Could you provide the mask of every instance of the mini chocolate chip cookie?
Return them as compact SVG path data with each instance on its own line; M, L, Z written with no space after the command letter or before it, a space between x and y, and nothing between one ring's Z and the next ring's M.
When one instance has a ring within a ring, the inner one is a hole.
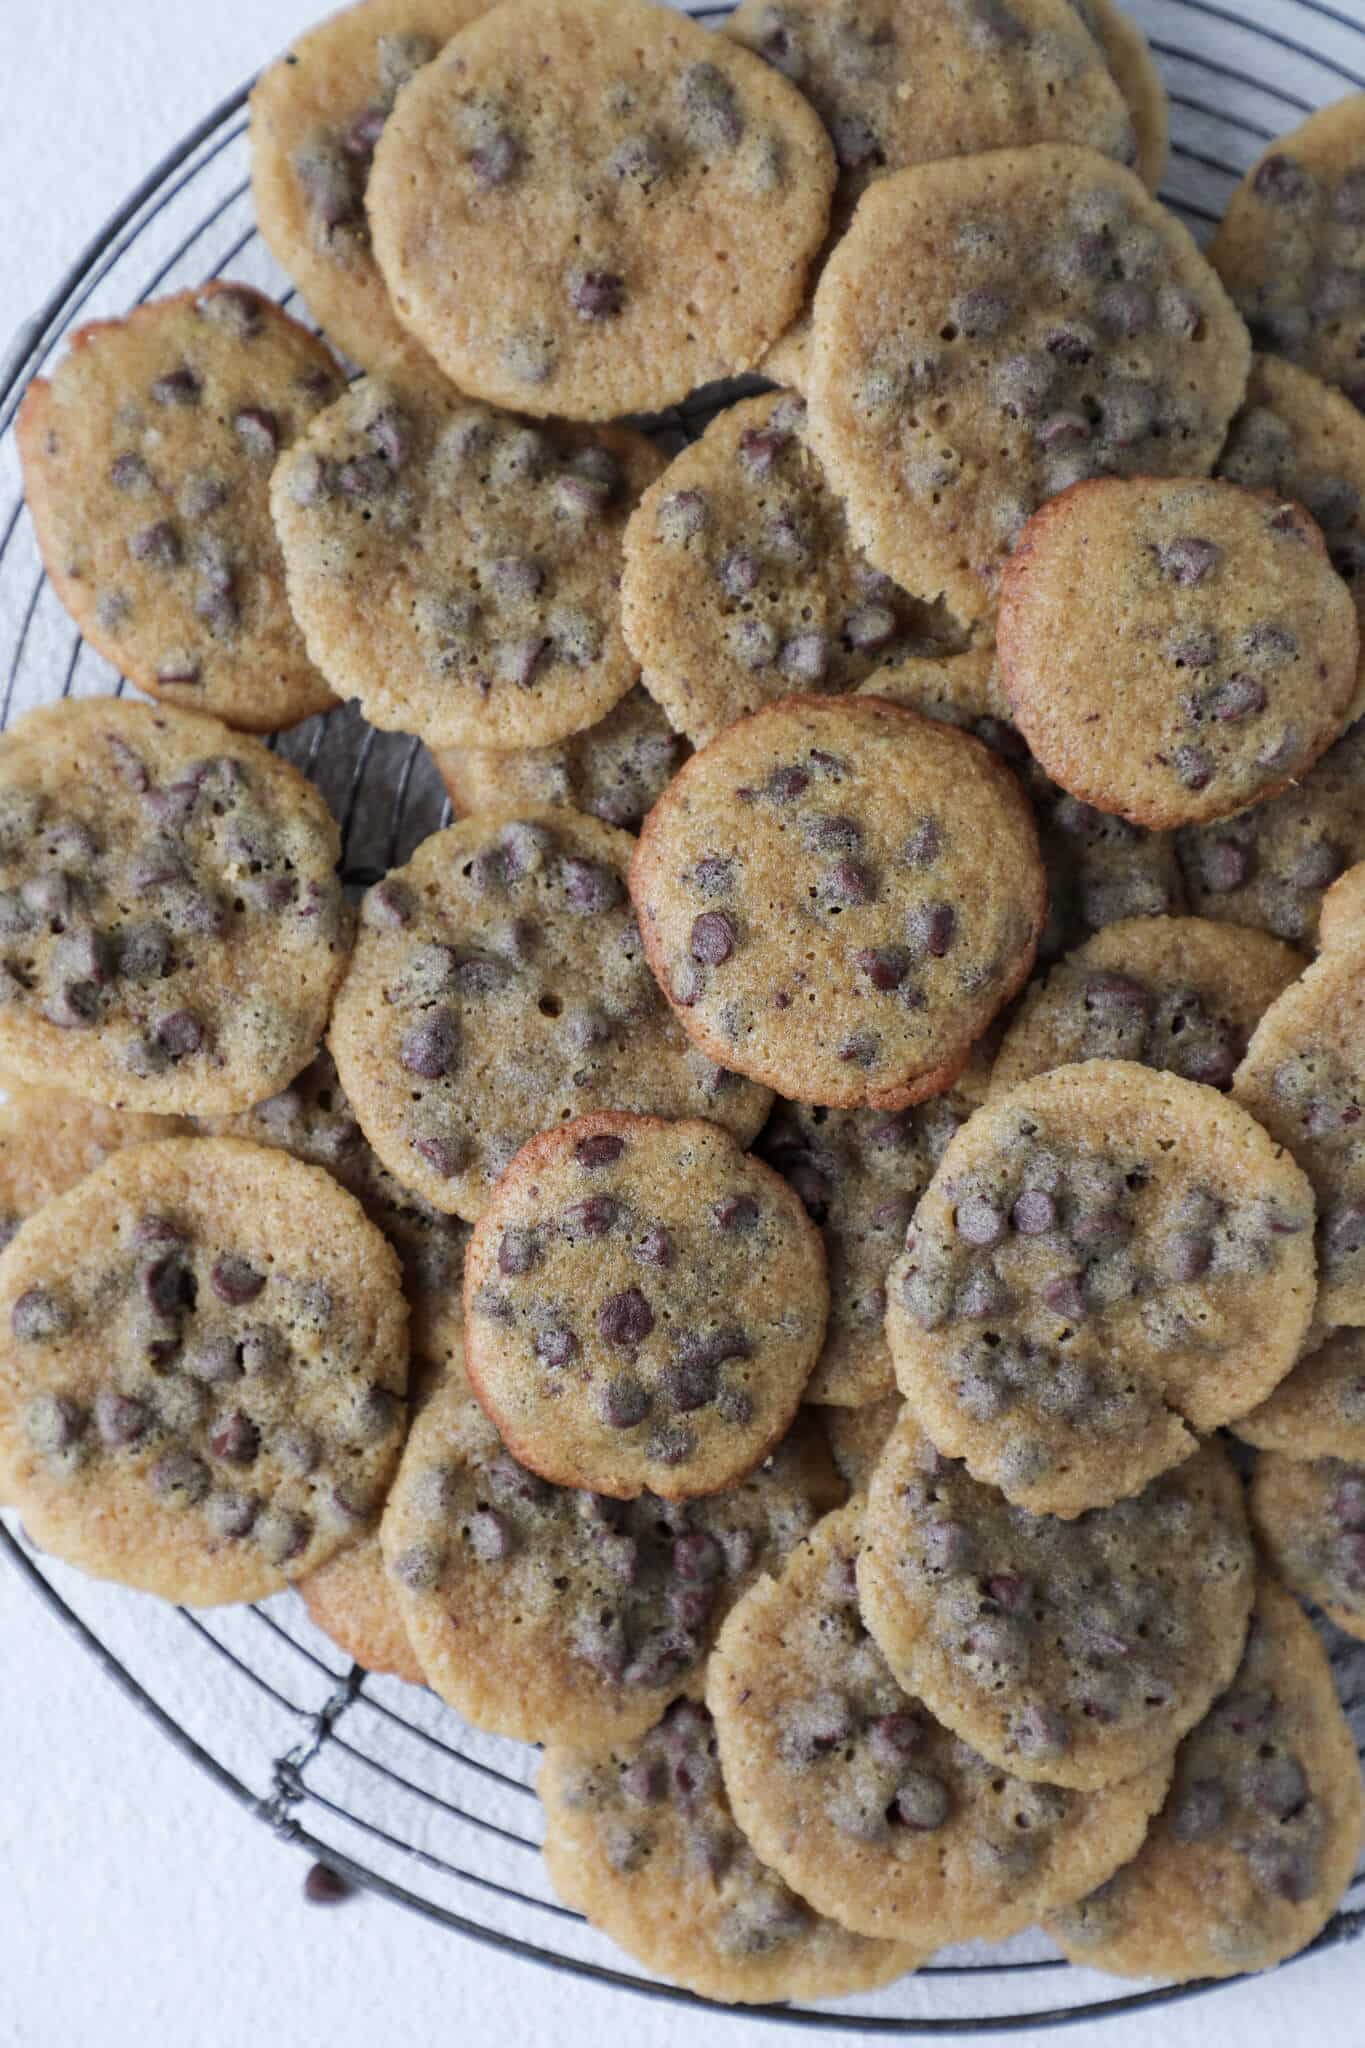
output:
M1359 625L1365 622L1365 421L1343 396L1308 373L1272 356L1254 356L1244 405L1234 419L1215 474L1243 486L1267 490L1303 505L1321 529L1331 562L1351 590ZM1365 714L1365 651L1363 647L1351 717Z
M997 648L1015 720L1035 757L1057 782L1096 807L1158 829L1219 818L1277 793L1311 766L1341 732L1356 691L1359 633L1352 596L1331 565L1320 530L1299 505L1266 493L1203 479L1107 479L1076 484L1031 518L1002 576Z
M340 1648L371 1673L389 1673L417 1686L426 1679L409 1641L394 1592L386 1574L378 1534L371 1533L353 1543L296 1585L312 1622Z
M677 728L699 745L763 704L797 689L842 694L883 663L952 633L952 625L869 566L849 539L843 507L831 490L805 436L806 403L790 391L746 400L719 413L702 438L681 452L642 498L625 531L622 627L649 689Z
M253 739L186 711L100 697L57 702L32 711L0 738L0 1070L39 1087L60 1072L64 1087L100 1103L152 1112L232 1113L284 1085L308 1062L325 1024L349 948L350 926L335 871L340 835L322 797L298 770Z
M878 1401L856 1408L825 1406L817 1410L836 1469L852 1494L864 1491L888 1438L901 1416L903 1404L898 1391Z
M1208 254L1248 324L1257 346L1292 360L1341 388L1353 404L1365 411L1365 154L1365 94L1354 94L1318 110L1296 130L1272 143L1233 193Z
M1334 1330L1304 1355L1266 1401L1231 1425L1236 1435L1261 1449L1280 1451L1303 1460L1333 1456L1365 1463L1365 1328L1345 1327Z
M1044 1926L1071 1961L1116 1974L1188 1981L1268 1968L1303 1948L1322 1930L1352 1878L1365 1817L1354 1737L1337 1699L1332 1672L1321 1643L1294 1601L1269 1577L1260 1578L1246 1650L1230 1689L1179 1746L1170 1796L1136 1857L1090 1897L1045 1919Z
M622 534L631 506L664 464L653 444L627 429L540 425L469 402L435 375L411 373L361 380L324 414L276 467L270 500L285 559L289 596L315 659L343 694L356 697L370 724L417 734L433 746L472 745L511 749L549 744L597 721L628 692L639 674L619 630L618 604Z
M682 1700L639 1740L599 1755L555 1747L547 1751L538 1786L548 1820L543 1854L556 1893L651 1969L707 1998L731 2004L834 1997L883 1986L928 1959L928 1944L870 1940L819 1914L759 1858L733 1817L717 1754L716 1731L704 1706Z
M437 751L436 763L457 815L530 806L562 805L634 833L691 749L649 694L638 684L595 724L553 745L510 751L468 746Z
M1307 1457L1267 1448L1256 1459L1249 1504L1254 1530L1270 1561L1291 1588L1320 1609L1343 1631L1365 1641L1365 1464L1333 1456Z
M926 598L940 597L965 624L986 616L995 604L1001 568L1037 505L1079 479L1104 475L1200 474L1210 471L1245 387L1250 345L1236 311L1185 230L1125 169L1082 147L1040 144L920 166L877 181L827 264L816 294L809 397L813 440L835 489L847 497L850 531L875 565Z
M830 1298L822 1242L797 1195L782 1178L713 1123L604 1111L542 1132L521 1149L493 1191L466 1255L465 1304L469 1373L476 1395L515 1456L545 1478L628 1500L649 1490L678 1501L733 1485L767 1456L787 1431L822 1347Z
M1357 720L1300 779L1275 797L1211 825L1186 827L1175 838L1191 906L1200 916L1265 930L1296 945L1313 946L1329 886L1352 863L1365 859L1365 719Z
M132 1145L190 1133L185 1118L114 1110L54 1087L19 1085L6 1081L7 1100L0 1107L0 1250L9 1243L25 1220L55 1196L74 1186L112 1153Z
M1056 786L1036 763L1013 722L997 664L993 627L989 642L949 657L910 657L878 670L860 688L859 695L879 696L970 732L983 741L1017 775L1033 807L1048 889L1047 917L1038 945L1038 959L1052 961L1097 930L1124 919L1178 914L1186 905L1173 834L1153 832L1087 805Z
M1170 1784L1170 1758L1160 1757L1122 1783L1088 1793L1007 1776L942 1725L897 1682L859 1615L856 1570L866 1503L857 1501L824 1519L787 1560L780 1578L764 1577L739 1602L723 1627L707 1672L707 1704L714 1717L725 1783L737 1819L758 1853L820 1910L866 1936L919 1941L932 1948L969 1939L1002 1940L1030 1925L1044 1908L1079 1898L1135 1853Z
M1298 1162L1312 1184L1317 1202L1318 1319L1327 1326L1365 1324L1365 932L1357 928L1350 938L1320 956L1268 1009L1255 1032L1233 1083L1233 1096Z
M895 1373L885 1335L887 1273L902 1245L912 1213L947 1144L976 1104L956 1090L902 1111L838 1110L780 1102L753 1149L788 1180L822 1234L828 1264L831 1305L824 1347L804 1394L807 1401L859 1408L895 1390Z
M261 235L337 346L364 367L422 360L424 354L396 317L373 256L364 201L375 147L400 90L456 32L485 10L486 0L360 0L304 34L260 76L251 94L252 191Z
M982 743L879 698L795 696L777 701L728 729L684 766L645 822L631 866L631 889L649 962L689 1037L713 1058L794 1098L831 1108L902 1108L948 1087L965 1066L970 1047L1027 977L1045 914L1045 882L1029 805L1013 778Z
M1156 192L1165 173L1169 152L1169 101L1147 38L1138 23L1111 0L1073 0L1075 9L1096 42L1130 112L1135 131L1137 154L1134 167L1149 191Z
M1125 1059L1219 1089L1228 1089L1259 1017L1306 966L1305 957L1264 933L1240 930L1204 920L1157 917L1127 920L1111 925L1054 966L1045 981L1035 981L1013 1014L992 1070L991 1087L995 1095L1062 1065L1099 1058Z
M1318 944L1323 949L1337 946L1352 939L1365 915L1365 860L1347 869L1328 889L1323 897L1319 923Z
M791 86L750 54L671 10L628 0L511 0L472 24L405 90L377 145L366 201L377 259L400 318L462 391L539 415L591 419L662 410L702 383L753 368L800 308L809 266L825 235L835 177L833 152L817 115Z
M407 1417L407 1318L395 1255L354 1199L321 1170L237 1139L179 1138L125 1149L26 1222L0 1259L0 1488L42 1548L91 1573L194 1606L259 1599L308 1574L373 1525L397 1461Z
M627 895L628 834L562 808L476 816L426 839L407 866L393 871L364 898L356 952L333 1011L329 1041L341 1080L365 1136L392 1175L439 1210L477 1219L498 1176L527 1139L546 1126L601 1106L713 1119L747 1143L759 1132L772 1101L769 1092L719 1067L693 1047L670 1014L650 973Z
M1255 1407L1289 1371L1301 1349L1314 1306L1313 1196L1305 1175L1243 1108L1199 1084L1117 1058L1058 1067L990 1100L951 1141L919 1206L888 1282L887 1332L902 1394L936 1446L1029 1511L1071 1518L1129 1495L1196 1451L1196 1438Z
M322 343L261 294L240 285L217 282L136 309L123 320L94 322L76 330L52 376L29 383L16 426L28 503L47 576L86 640L133 682L155 697L219 717L236 728L267 733L293 724L336 703L325 678L312 666L286 599L284 571L269 514L268 489L275 460L342 388L342 374Z
M817 1425L800 1420L773 1453L734 1488L698 1501L677 1503L647 1492L628 1502L549 1484L513 1459L459 1371L451 1370L415 1422L380 1530L391 1596L428 1681L467 1721L516 1740L567 1742L592 1750L641 1737L674 1697L700 1692L704 1663L723 1615L757 1576L774 1568L843 1493Z
M235 1118L201 1119L201 1126L214 1135L235 1136L260 1144L279 1147L305 1162L324 1167L359 1201L372 1222L383 1231L399 1257L410 1314L410 1343L413 1361L438 1370L462 1352L462 1296L464 1256L470 1233L468 1226L395 1179L366 1140L328 1052L322 1051L286 1088Z
M1137 1495L1073 1521L1027 1514L934 1450L907 1416L892 1434L871 1482L857 1577L862 1614L897 1679L946 1725L997 1765L1023 1778L1088 1790L1125 1780L1165 1758L1231 1681L1242 1652L1253 1597L1254 1563L1239 1480L1214 1442Z

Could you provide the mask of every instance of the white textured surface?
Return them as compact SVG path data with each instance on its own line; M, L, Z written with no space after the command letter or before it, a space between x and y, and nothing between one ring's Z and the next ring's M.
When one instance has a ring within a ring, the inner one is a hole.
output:
M459 2042L574 2048L629 2030L634 2048L740 2048L790 2037L746 2019L695 2018L486 1953L376 1898L324 1912L301 1902L302 1857L278 1844L165 1742L98 1672L29 1591L0 1563L0 2048L119 2048L148 2041L158 2048L289 2048L308 2041L343 2048ZM0 342L40 304L110 210L179 136L316 11L309 0L0 0L0 78L4 79ZM1330 2044L1359 2042L1365 1951L1343 1951L1181 2008L1045 2038L1116 2048L1188 2048L1206 2040L1279 2048L1318 2037Z

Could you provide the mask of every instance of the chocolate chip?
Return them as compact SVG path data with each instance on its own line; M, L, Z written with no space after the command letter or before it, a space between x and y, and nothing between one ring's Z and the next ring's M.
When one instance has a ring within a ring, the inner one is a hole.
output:
M1258 166L1252 181L1252 188L1258 198L1269 204L1285 207L1296 207L1307 203L1315 194L1316 182L1311 174L1285 153L1275 151Z
M790 443L791 435L771 429L747 428L741 434L737 448L738 458L742 466L754 477L763 478L768 476Z
M57 1296L45 1289L36 1287L22 1292L14 1303L11 1314L11 1327L16 1339L27 1342L44 1342L63 1335L71 1328L73 1319L70 1309Z
M1365 1247L1365 1203L1358 1201L1341 1201L1330 1206L1323 1216L1320 1227L1320 1248L1324 1266L1333 1269Z
M577 271L570 277L569 296L571 305L582 319L595 320L620 314L625 300L625 281L619 273L602 270Z
M616 1164L624 1154L626 1147L624 1138L610 1134L597 1134L579 1140L575 1147L575 1157L580 1165L588 1169L598 1169Z
M916 1831L932 1831L942 1826L948 1818L951 1808L951 1799L947 1788L941 1779L928 1772L913 1770L902 1776L892 1802L891 1817Z
M1248 1774L1247 1789L1254 1803L1281 1824L1292 1817L1303 1807L1309 1796L1309 1787L1306 1774L1295 1757L1281 1756L1256 1763Z
M562 1213L560 1220L562 1228L572 1236L595 1238L606 1235L615 1224L621 1212L619 1203L610 1196L599 1194L567 1207Z
M598 1408L603 1421L610 1427L620 1429L635 1427L645 1419L652 1405L649 1392L633 1374L621 1373L613 1376L601 1386L598 1396Z
M88 1413L79 1403L67 1396L46 1393L36 1397L27 1404L24 1417L26 1434L36 1449L50 1455L69 1450L83 1437L88 1423Z
M404 1034L400 1044L399 1059L404 1068L424 1079L435 1080L450 1074L459 1063L460 1039L458 1018L452 1010L442 1008L436 1010Z
M270 1563L280 1566L300 1555L307 1547L313 1531L307 1518L276 1507L268 1507L258 1518L254 1526L255 1540Z
M519 173L522 162L522 150L516 136L501 128L471 152L468 161L477 183L484 188L496 188L511 182Z
M1201 584L1212 572L1218 562L1220 550L1212 541L1195 536L1184 536L1157 546L1155 550L1158 567L1163 575L1183 586L1192 587Z
M561 1326L557 1326L540 1330L535 1337L534 1348L535 1354L543 1365L552 1370L561 1369L568 1365L579 1350L579 1340L573 1331Z
M197 1504L205 1498L210 1488L210 1476L207 1468L200 1459L186 1450L174 1448L162 1454L151 1468L150 1481L153 1491L168 1505L182 1508Z
M244 1258L235 1254L226 1254L215 1261L210 1276L211 1286L220 1299L231 1306L241 1306L256 1299L266 1284L266 1276L259 1272Z
M1173 765L1178 779L1182 786L1196 792L1204 790L1212 780L1216 770L1216 763L1213 755L1203 746L1193 743L1180 745L1174 750Z
M1226 1812L1226 1793L1218 1779L1209 1778L1190 1781L1173 1793L1167 1808L1167 1822L1175 1841L1187 1844L1204 1841L1216 1834L1222 1825Z
M205 1034L202 1022L193 1011L182 1009L163 1016L155 1026L155 1039L159 1046L173 1059L190 1056L202 1049Z
M956 1227L959 1235L967 1242L975 1246L988 1249L1000 1244L1007 1235L1007 1226L1003 1211L983 1197L972 1194L959 1203L956 1213Z
M745 124L733 87L720 69L708 61L689 65L678 80L678 97L689 128L697 138L715 147L733 148L741 139Z
M634 1256L642 1263L659 1268L668 1268L673 1262L674 1254L670 1234L661 1226L655 1226L650 1228L634 1248Z
M164 406L188 406L198 404L202 390L200 380L186 365L155 379L150 386L150 396L154 403Z
M1147 331L1153 323L1155 309L1151 294L1144 286L1131 281L1122 281L1107 286L1100 295L1096 309L1098 319L1111 335L1123 338L1132 338Z
M941 902L916 905L906 916L906 936L911 946L920 954L927 953L933 957L944 957L952 946L956 933L956 913L951 905Z
M815 683L821 681L828 672L831 648L828 634L819 630L809 630L789 638L780 644L778 662L784 674L797 683Z
M690 952L693 959L708 965L719 965L729 959L734 952L738 939L736 927L731 918L723 911L708 911L699 915L692 924L690 938Z
M249 456L259 460L273 460L280 448L281 440L278 418L274 413L264 408L251 407L242 409L233 418L234 430Z
M1015 1716L1011 1724L1010 1733L1021 1755L1032 1758L1049 1759L1064 1756L1070 1748L1069 1733L1063 1716L1055 1710L1037 1703L1030 1703Z
M624 1346L633 1346L643 1341L654 1328L654 1314L647 1299L638 1288L632 1287L607 1298L598 1310L596 1321L599 1334L608 1342Z
M223 1419L209 1436L209 1446L214 1456L226 1462L245 1465L254 1461L260 1446L260 1429L244 1414L238 1411Z
M391 1570L400 1583L410 1590L419 1592L432 1590L439 1582L446 1561L442 1553L434 1544L419 1544L408 1548L394 1559Z
M1301 1903L1312 1895L1314 1881L1313 1866L1305 1853L1287 1846L1257 1842L1247 1855L1248 1866L1257 1883L1266 1891L1291 1903Z
M503 1231L498 1250L498 1269L504 1275L521 1275L533 1269L540 1261L542 1251L538 1236L533 1230L519 1226L510 1226Z
M182 561L183 551L179 534L171 522L162 520L134 532L129 541L129 552L135 560L163 567L174 567Z
M910 955L905 949L896 947L862 948L854 956L856 964L879 992L890 992L903 983L911 967Z
M1253 677L1242 672L1228 678L1213 691L1208 700L1208 708L1217 721L1228 723L1236 722L1265 710L1267 699L1266 689Z
M731 1195L712 1204L711 1213L714 1226L723 1232L748 1232L754 1228L758 1220L759 1206L755 1198L748 1195Z

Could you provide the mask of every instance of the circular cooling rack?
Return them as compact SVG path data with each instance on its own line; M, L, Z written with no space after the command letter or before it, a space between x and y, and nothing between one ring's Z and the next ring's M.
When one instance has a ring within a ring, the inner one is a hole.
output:
M109 1676L181 1750L275 1832L363 1884L481 1943L620 1989L702 2008L720 2025L729 2011L652 1980L554 1898L542 1864L534 1750L473 1731L431 1693L352 1665L311 1623L293 1593L250 1607L190 1612L87 1579L31 1549L14 1517L0 1524L0 1551ZM22 496L13 422L28 381L47 367L74 325L223 274L261 287L307 317L257 234L250 200L245 88L212 112L124 203L18 338L0 370L0 622L0 728L44 700L124 690L122 679L80 638L44 577ZM1205 239L1241 174L1267 143L1324 103L1365 87L1365 0L1250 0L1245 13L1204 0L1137 0L1132 10L1148 33L1171 97L1172 159L1162 196ZM946 1950L931 1966L874 1997L821 2005L734 2009L788 2027L909 2036L1012 2031L1131 2013L1218 1989L1214 1983L1142 1988L1066 1965L1036 1932L999 1947ZM342 826L346 882L370 883L450 817L436 769L418 740L372 730L350 705L300 727L275 743L323 788ZM1324 1627L1344 1704L1365 1750L1365 1645ZM1365 1929L1365 1868L1358 1869L1345 1903L1309 1953L1349 1940ZM718 407L716 394L701 394L657 424L673 439L696 435ZM709 25L729 9L692 8Z

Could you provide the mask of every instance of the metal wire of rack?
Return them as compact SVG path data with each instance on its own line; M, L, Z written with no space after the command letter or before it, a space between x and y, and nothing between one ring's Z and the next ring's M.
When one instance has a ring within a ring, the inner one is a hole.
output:
M104 1672L178 1748L275 1833L376 1891L490 1947L631 1992L722 2013L690 1994L647 1979L551 1894L541 1862L533 1751L471 1729L431 1694L348 1663L287 1593L256 1607L189 1612L94 1582L33 1551L13 1517L0 1524L0 1551ZM214 109L121 205L0 363L0 618L18 623L0 644L0 728L42 700L123 690L123 680L81 640L44 578L23 501L12 425L24 391L77 323L222 274L256 284L288 307L297 297L262 246L250 210L244 89ZM1365 1L1259 0L1253 20L1209 0L1136 0L1171 95L1173 155L1164 197L1199 235L1218 219L1230 189L1265 143L1329 100L1365 87ZM1011 2031L1112 2017L1210 1992L1214 1984L1129 1988L1066 1965L1034 1934L994 1949L962 1948L871 2000L744 2010L783 2025L909 2037ZM355 885L374 880L449 816L433 764L417 740L373 730L346 706L277 742L322 787L342 824L344 875ZM1326 1628L1331 1657L1359 1746L1365 1749L1365 1647ZM1365 1868L1312 1952L1365 1932ZM701 393L662 424L690 438L714 411L715 398ZM712 24L728 9L692 7Z

